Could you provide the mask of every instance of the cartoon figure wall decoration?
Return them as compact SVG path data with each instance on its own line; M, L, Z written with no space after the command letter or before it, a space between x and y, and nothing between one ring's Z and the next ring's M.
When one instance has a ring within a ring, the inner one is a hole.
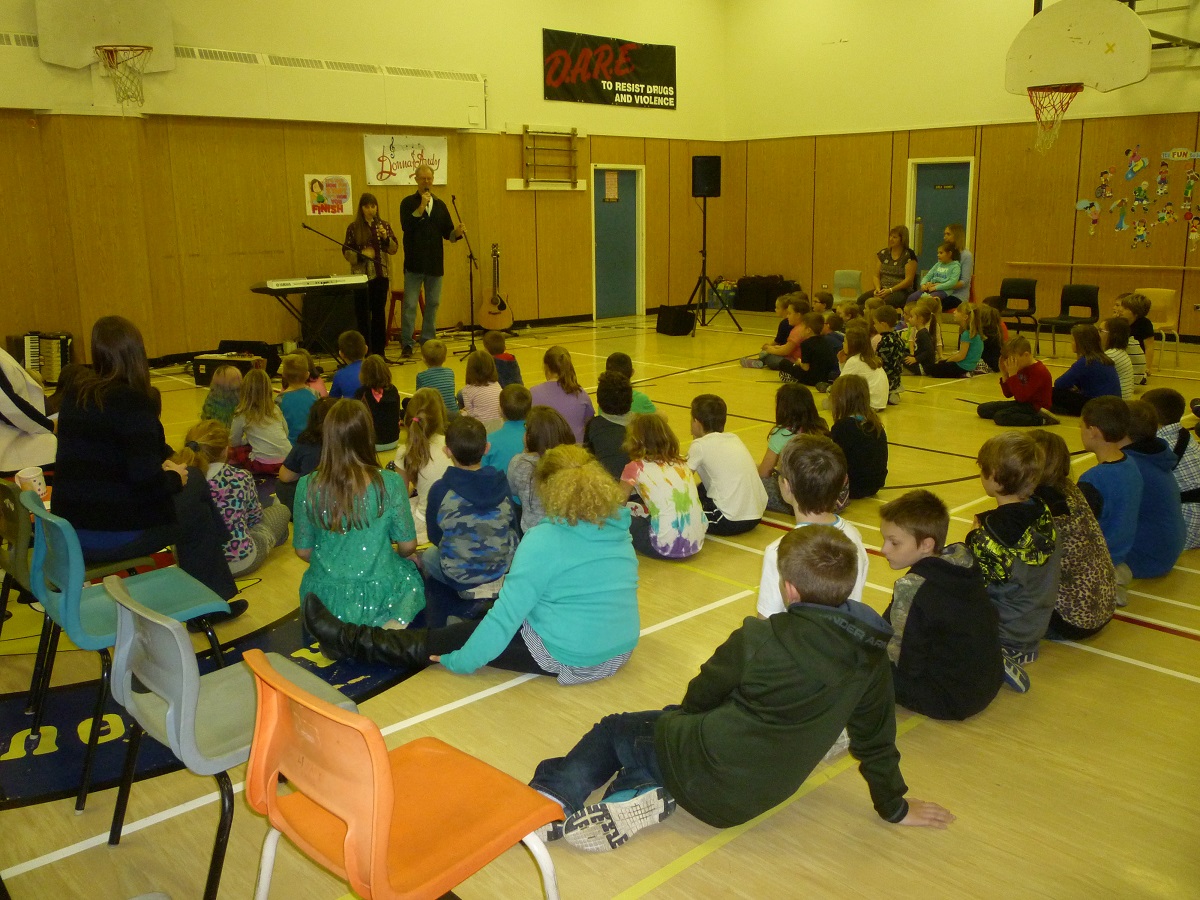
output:
M1166 201L1158 212L1157 217L1158 224L1172 224L1178 221L1171 201Z
M1113 196L1110 182L1112 177L1115 173L1115 169L1111 167L1100 172L1099 177L1100 182L1095 191L1095 195L1096 199L1107 199Z
M1189 252L1194 252L1200 239L1200 216L1190 220L1189 225Z
M1095 201L1088 199L1082 199L1076 202L1076 210L1087 212L1090 220L1089 235L1095 235L1101 212L1101 208Z
M1148 226L1145 219L1138 219L1134 226L1134 232L1132 248L1144 247L1148 248L1151 244L1148 240Z
M1136 211L1140 207L1143 212L1148 211L1150 203L1149 194L1149 183L1144 180L1141 184L1133 188L1133 197L1132 208Z
M1125 150L1125 156L1128 161L1128 167L1125 176L1125 180L1132 181L1137 173L1148 165L1148 160L1140 154L1140 145L1135 145L1135 148Z
M1180 207L1185 213L1185 219L1190 219L1191 201L1192 194L1196 183L1200 179L1200 175L1194 167L1186 173L1183 191L1183 200Z
M1128 204L1128 199L1123 197L1113 202L1109 210L1111 212L1116 212L1118 217L1114 227L1114 231L1121 232L1128 229L1126 222L1126 208Z
M1167 194L1169 189L1168 178L1168 162L1163 160L1160 164L1159 171L1156 180L1156 196L1162 196Z

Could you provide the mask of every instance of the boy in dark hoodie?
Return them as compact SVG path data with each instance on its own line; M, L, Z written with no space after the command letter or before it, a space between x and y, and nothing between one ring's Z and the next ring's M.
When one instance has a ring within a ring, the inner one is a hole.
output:
M883 615L895 632L888 645L897 704L936 719L962 720L983 710L993 700L1005 678L999 635L999 620L972 552L962 543L945 545L950 515L943 501L928 490L913 490L881 507L882 552L892 569L910 569L894 584L892 601Z
M446 429L446 452L454 464L430 489L427 501L426 525L431 547L422 554L421 564L427 579L441 582L457 592L467 591L495 581L507 572L518 542L512 501L506 475L493 468L480 466L488 445L485 425L472 417L460 416L451 420ZM430 621L433 628L445 623Z
M976 527L967 534L966 542L981 568L989 595L998 614L1000 642L1003 652L1006 684L1022 694L1029 689L1029 678L1022 667L1037 659L1039 642L1045 634L1058 596L1061 571L1061 553L1050 509L1034 493L1041 480L1044 464L1044 451L1028 434L1010 430L987 440L981 448L977 458L984 490L997 501L997 508L976 515Z
M1186 546L1187 529L1182 510L1181 493L1173 472L1180 460L1165 441L1157 436L1158 416L1154 407L1142 399L1127 402L1130 414L1128 440L1123 449L1137 466L1142 476L1143 487L1133 544L1125 560L1134 578L1161 578L1172 570Z
M847 537L832 527L816 525L788 532L779 547L780 586L790 604L786 611L764 620L748 618L710 658L689 685L681 706L608 716L593 727L565 757L544 760L538 766L530 785L563 805L565 822L548 825L543 838L563 838L580 849L598 853L620 847L637 831L663 820L679 805L705 823L722 829L744 823L791 797L816 766L844 727L850 732L850 751L858 761L878 814L891 823L945 828L955 817L935 803L905 798L907 788L900 772L890 668L885 650L892 630L877 614L862 604L847 600L857 575L857 549ZM586 805L592 791L608 785L601 803Z

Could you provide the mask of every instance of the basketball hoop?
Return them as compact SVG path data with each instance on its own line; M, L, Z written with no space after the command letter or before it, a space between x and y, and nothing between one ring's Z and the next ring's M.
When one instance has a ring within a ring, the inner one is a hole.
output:
M93 48L98 61L108 71L113 83L117 101L122 104L131 103L141 106L144 102L142 78L143 73L152 51L152 47L144 45L98 45Z
M1042 153L1046 152L1054 145L1060 130L1063 116L1070 105L1083 88L1082 83L1035 86L1027 89L1029 99L1034 109L1037 122L1037 133L1034 145L1035 149Z

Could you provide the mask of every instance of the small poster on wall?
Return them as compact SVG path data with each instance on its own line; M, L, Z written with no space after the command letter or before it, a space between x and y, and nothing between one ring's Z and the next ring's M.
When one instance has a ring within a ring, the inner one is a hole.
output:
M353 215L351 180L350 175L328 174L306 174L304 177L307 215L313 216L330 215Z
M446 137L411 135L364 135L364 150L368 185L396 185L410 187L414 185L413 172L422 164L430 166L434 173L434 185L443 185L447 183L446 164L448 143Z

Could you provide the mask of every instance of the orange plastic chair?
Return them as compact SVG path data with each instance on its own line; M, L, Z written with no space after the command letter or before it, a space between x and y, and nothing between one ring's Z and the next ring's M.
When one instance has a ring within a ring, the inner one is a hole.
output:
M369 719L323 702L287 681L272 668L261 651L249 649L242 658L254 673L258 695L257 717L244 791L251 808L267 817L271 828L264 842L255 900L267 900L279 834L286 834L302 852L343 879L365 900L439 898L520 841L528 847L540 868L547 900L559 898L553 864L537 830L563 816L559 805L499 770L434 738L420 738L389 751L377 726Z

